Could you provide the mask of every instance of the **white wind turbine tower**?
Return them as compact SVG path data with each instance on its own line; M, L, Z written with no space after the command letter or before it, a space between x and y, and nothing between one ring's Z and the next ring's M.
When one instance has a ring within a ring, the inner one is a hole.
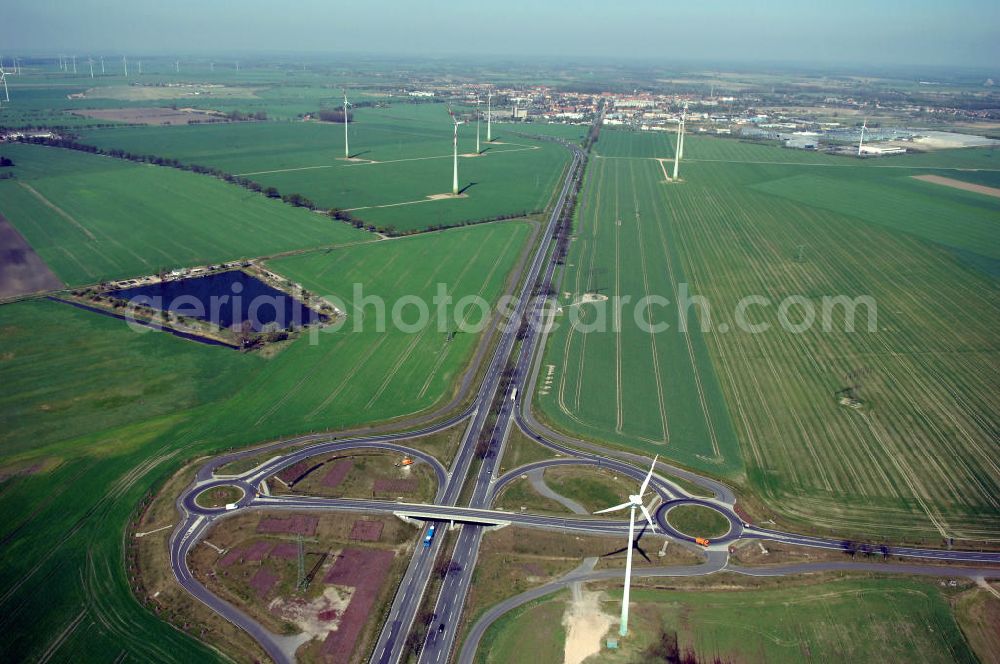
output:
M103 56L100 56L100 63L102 76L105 75L105 67L104 60Z
M653 463L637 494L629 496L628 502L598 511L593 514L607 513L629 508L630 514L629 535L627 545L626 568L619 635L623 637L627 635L627 627L630 589L632 561L632 552L634 545L635 516L637 508L641 510L651 528L655 531L655 524L643 501L643 495L648 487L658 456L654 458Z
M73 70L73 75L77 74L77 70L76 55L72 56Z
M348 110L351 105L347 98L346 89L343 89L343 116L345 139L345 159L349 159L350 155L348 139Z
M125 57L124 55L122 59L123 61L124 71L124 75L127 79L128 76L127 59L126 55Z
M673 176L672 180L675 182L678 181L679 175L679 165L683 150L683 140L685 125L686 105L678 124L677 135L677 144L675 148L675 155L673 172Z
M477 121L476 126L477 132L476 137L477 141L476 146L476 150L477 154L481 154L480 139L480 120L481 116L480 109L480 100L477 94L476 99L476 119Z
M862 149L865 131L866 131L866 124L867 120L865 117L861 131L861 135L859 141L857 157L862 157Z
M175 73L179 73L179 60L175 60Z
M680 140L679 149L679 157L683 160L684 154L684 147L686 132L686 113L688 109L688 105L686 101L682 113L682 117L681 121L682 129Z
M5 98L5 102L9 103L10 101L8 89L6 79L7 72L3 68L2 63L0 63L0 80L3 84Z
M94 74L94 60L90 57L88 57L88 62L90 71L90 75L91 79L94 79L95 75Z
M458 195L459 191L458 181L457 140L457 133L459 125L463 124L463 121L458 120L450 108L450 106L448 111L454 125L453 144L453 187L452 191L453 195Z
M138 75L141 75L142 73L142 61L140 60L138 60Z
M491 107L492 89L488 93L487 120L487 143L492 142L491 131Z

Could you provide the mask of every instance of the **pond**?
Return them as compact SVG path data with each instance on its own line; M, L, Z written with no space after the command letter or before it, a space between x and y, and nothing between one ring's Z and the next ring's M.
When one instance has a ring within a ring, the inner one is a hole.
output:
M108 295L129 301L132 305L146 305L159 310L168 310L180 315L208 321L222 328L239 328L248 323L255 332L280 329L286 330L326 320L326 316L311 309L290 295L241 270L232 270L209 275L173 280L110 291Z

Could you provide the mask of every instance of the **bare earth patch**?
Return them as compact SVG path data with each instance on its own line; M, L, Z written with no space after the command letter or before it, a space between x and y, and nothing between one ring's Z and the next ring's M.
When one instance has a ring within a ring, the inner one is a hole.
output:
M0 298L10 297L42 291L62 289L63 285L55 275L21 235L4 217L0 214Z
M294 515L286 518L276 517L263 517L257 527L257 533L268 534L300 534L306 536L312 536L316 533L316 529L318 524L318 517L309 515Z
M950 187L961 190L973 192L1000 198L1000 188L990 187L985 185L981 185L936 175L921 175L917 176L911 176L915 179Z
M593 655L600 653L602 640L612 623L612 617L602 612L600 605L601 593L578 590L574 588L574 598L569 604L563 619L566 630L566 638L564 654L564 664L580 664Z
M373 542L379 540L384 526L383 522L379 521L365 521L361 520L354 523L349 538L356 541L369 541Z
M349 459L343 459L335 462L322 480L323 485L330 488L334 488L341 484L347 475L353 467L353 461Z
M181 125L220 121L225 119L225 115L218 111L188 108L181 108L177 109L164 107L151 108L88 109L72 111L74 115L96 119L124 122L131 124L154 125Z
M328 633L321 648L321 657L328 662L347 662L355 649L356 642L363 628L371 616L375 600L392 564L394 553L386 550L349 548L343 550L323 581L328 584L353 587L352 599L341 616L340 624L337 629Z
M83 93L82 97L88 99L98 98L131 101L146 101L187 98L196 98L200 99L211 98L255 98L258 88L244 87L236 87L211 84L175 84L173 85L122 85L104 86L92 88Z

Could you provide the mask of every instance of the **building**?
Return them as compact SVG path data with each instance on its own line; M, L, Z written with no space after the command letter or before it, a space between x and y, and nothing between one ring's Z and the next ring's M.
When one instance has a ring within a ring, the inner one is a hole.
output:
M860 149L860 156L886 156L897 155L906 153L906 148L893 146L863 145Z

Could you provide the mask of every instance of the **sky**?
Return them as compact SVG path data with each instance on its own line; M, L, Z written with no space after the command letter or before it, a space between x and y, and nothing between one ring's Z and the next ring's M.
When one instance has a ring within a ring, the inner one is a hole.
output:
M719 0L677 2L669 0L481 0L474 2L427 0L238 0L5 0L0 19L0 54L61 52L166 54L282 52L347 53L423 56L466 55L593 59L616 59L813 64L931 65L994 68L1000 63L1000 3L996 0L842 0L835 2L772 0L768 2Z

